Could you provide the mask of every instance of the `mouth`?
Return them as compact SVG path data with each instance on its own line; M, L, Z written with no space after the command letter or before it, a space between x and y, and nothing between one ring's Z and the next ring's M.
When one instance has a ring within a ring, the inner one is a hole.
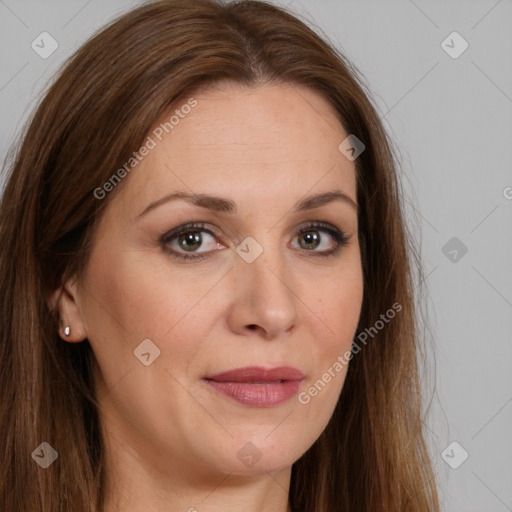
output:
M245 367L205 377L205 382L214 390L242 404L253 407L270 407L278 405L288 400L297 393L301 383L305 377L298 369L290 367L281 367L270 369L258 367Z

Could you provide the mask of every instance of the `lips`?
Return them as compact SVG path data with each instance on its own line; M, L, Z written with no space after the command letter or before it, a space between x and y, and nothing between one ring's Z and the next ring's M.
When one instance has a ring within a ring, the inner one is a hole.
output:
M294 367L281 367L269 369L258 367L245 367L205 377L205 381L210 387L224 395L229 397L244 405L256 407L269 407L278 405L288 400L297 393L301 383L305 377L303 373Z
M280 367L271 369L267 369L259 367L246 367L233 370L207 377L206 379L218 382L231 382L260 383L282 381L299 381L304 379L304 374L297 369L290 367Z

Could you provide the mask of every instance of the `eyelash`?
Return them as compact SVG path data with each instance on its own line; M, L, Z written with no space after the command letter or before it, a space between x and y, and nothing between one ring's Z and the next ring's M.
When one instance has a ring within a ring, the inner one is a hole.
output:
M166 247L168 243L179 236L191 232L205 232L215 237L221 236L218 233L206 228L204 223L198 223L192 222L174 229L168 232L161 237L160 241L165 252L175 258L182 260L197 260L204 259L211 251L200 253L195 255L177 252ZM325 223L316 221L307 224L294 235L296 236L315 230L327 232L334 240L336 244L334 248L327 251L304 250L305 252L314 253L310 257L325 257L334 256L338 254L342 248L348 244L348 239L344 232Z

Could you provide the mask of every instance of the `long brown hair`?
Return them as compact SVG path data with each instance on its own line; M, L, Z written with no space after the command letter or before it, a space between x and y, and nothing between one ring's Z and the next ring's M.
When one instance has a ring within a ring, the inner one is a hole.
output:
M366 146L356 162L359 233L364 276L364 298L358 333L367 332L396 303L402 308L352 359L335 413L317 442L293 465L290 492L291 507L304 512L439 512L435 481L423 431L418 356L422 354L413 289L413 270L419 268L419 258L405 226L397 159L360 73L345 57L295 16L266 2L246 1L225 4L211 0L166 0L146 4L116 19L82 46L63 68L32 117L16 152L6 162L6 185L0 212L0 434L0 510L7 512L102 511L105 494L104 450L98 424L98 398L92 390L91 370L95 360L88 340L77 344L62 342L58 336L59 317L47 302L50 293L71 275L79 275L85 268L95 227L105 206L122 185L101 201L93 193L140 147L153 125L176 101L221 80L252 86L271 82L304 85L319 93L334 107L346 132L357 136ZM58 451L58 461L43 470L30 454L44 441Z

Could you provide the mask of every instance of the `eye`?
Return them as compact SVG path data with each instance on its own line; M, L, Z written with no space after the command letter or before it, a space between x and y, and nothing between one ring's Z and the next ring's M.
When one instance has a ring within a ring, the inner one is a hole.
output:
M321 222L312 222L301 229L296 236L299 240L299 248L303 249L307 252L312 253L311 256L331 256L337 254L343 246L347 245L348 241L347 237L343 232L331 225ZM320 246L324 250L317 250Z
M171 231L162 237L161 241L164 246L166 251L175 257L183 259L199 259L205 257L202 255L194 255L199 252L208 252L215 249L215 247L220 248L225 247L214 239L216 235L213 231L205 228L203 223L191 223L177 228ZM203 251L196 250L206 245L206 249ZM192 254L186 254L187 252Z
M221 236L213 229L207 229L204 223L190 223L174 229L163 236L160 241L165 251L173 257L180 259L204 259L208 253L216 249L226 248L215 239ZM302 228L294 237L299 239L298 247L292 243L292 247L300 249L312 256L332 256L338 253L342 247L348 244L348 240L344 233L334 226L321 222L311 222ZM200 247L205 250L199 251Z

